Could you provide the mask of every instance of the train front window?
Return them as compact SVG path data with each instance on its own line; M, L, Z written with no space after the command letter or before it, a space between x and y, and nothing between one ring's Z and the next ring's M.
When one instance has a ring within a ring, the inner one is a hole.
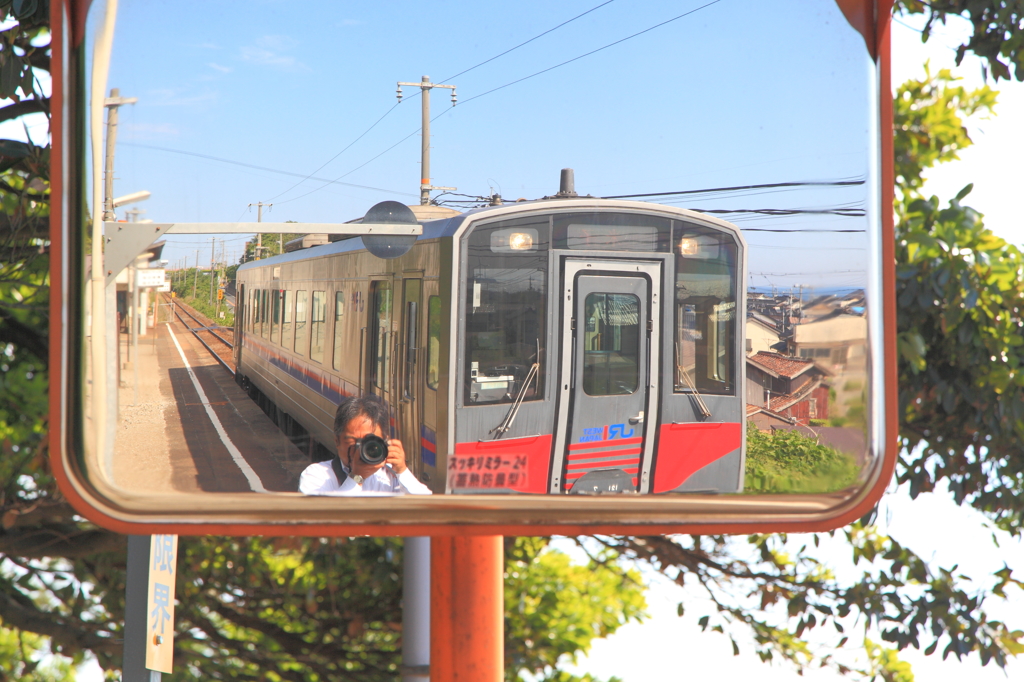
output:
M561 213L553 217L554 241L556 249L599 251L664 252L669 250L671 235L671 219L643 214L602 212Z
M589 396L628 395L635 393L639 385L640 315L640 302L637 296L629 294L601 293L591 293L586 296L583 326L583 389Z
M682 224L673 237L676 263L675 302L675 331L673 360L675 392L693 392L717 394L734 394L736 379L736 332L739 312L736 305L737 247L731 236L709 229Z
M464 304L465 382L464 399L466 405L511 402L525 388L524 401L543 398L544 357L549 237L548 216L505 221L473 230L466 239L467 261L467 277ZM530 372L536 362L539 366L537 372Z

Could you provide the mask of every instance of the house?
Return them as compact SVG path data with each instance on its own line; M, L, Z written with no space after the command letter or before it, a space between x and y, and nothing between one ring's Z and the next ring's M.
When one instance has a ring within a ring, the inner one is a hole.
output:
M748 356L746 381L747 403L794 420L799 424L808 425L811 419L828 419L829 399L828 371L815 363L812 359L788 356L773 352L760 351Z
M748 312L746 328L746 354L750 355L762 351L772 351L777 350L776 346L780 341L780 334L777 324L768 316L757 313Z
M789 351L792 355L814 360L820 365L833 371L842 371L851 364L859 368L864 366L866 361L867 335L867 321L865 315L851 314L835 308L831 313L794 327L792 336L788 338Z

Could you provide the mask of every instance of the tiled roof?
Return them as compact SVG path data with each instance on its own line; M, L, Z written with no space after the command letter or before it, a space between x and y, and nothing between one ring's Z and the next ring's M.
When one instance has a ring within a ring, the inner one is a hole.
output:
M746 359L780 376L790 378L796 377L806 371L814 365L813 360L808 359L782 355L778 353L763 351L759 351Z

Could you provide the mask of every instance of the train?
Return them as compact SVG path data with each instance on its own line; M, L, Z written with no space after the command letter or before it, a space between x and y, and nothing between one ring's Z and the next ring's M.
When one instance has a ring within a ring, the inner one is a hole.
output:
M385 259L373 254L362 237L348 237L241 265L236 274L235 360L237 380L272 407L280 425L309 434L311 460L334 455L333 417L345 397L373 393L385 400L392 416L389 436L403 441L410 469L436 494L620 494L733 493L743 491L746 425L745 374L746 244L738 227L712 216L654 203L584 197L563 186L557 194L538 200L494 204L434 218L412 218L423 227L402 256Z

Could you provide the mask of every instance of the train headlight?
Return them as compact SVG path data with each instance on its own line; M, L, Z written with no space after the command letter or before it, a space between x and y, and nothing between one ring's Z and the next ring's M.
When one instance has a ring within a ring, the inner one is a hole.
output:
M492 251L497 252L536 250L539 240L539 232L535 229L531 228L517 227L492 231L490 240Z
M697 239L689 237L685 237L680 240L679 249L680 254L684 256L694 256L698 255L700 246Z
M516 250L525 250L532 249L534 242L533 237L530 233L516 232L509 235L509 248Z

